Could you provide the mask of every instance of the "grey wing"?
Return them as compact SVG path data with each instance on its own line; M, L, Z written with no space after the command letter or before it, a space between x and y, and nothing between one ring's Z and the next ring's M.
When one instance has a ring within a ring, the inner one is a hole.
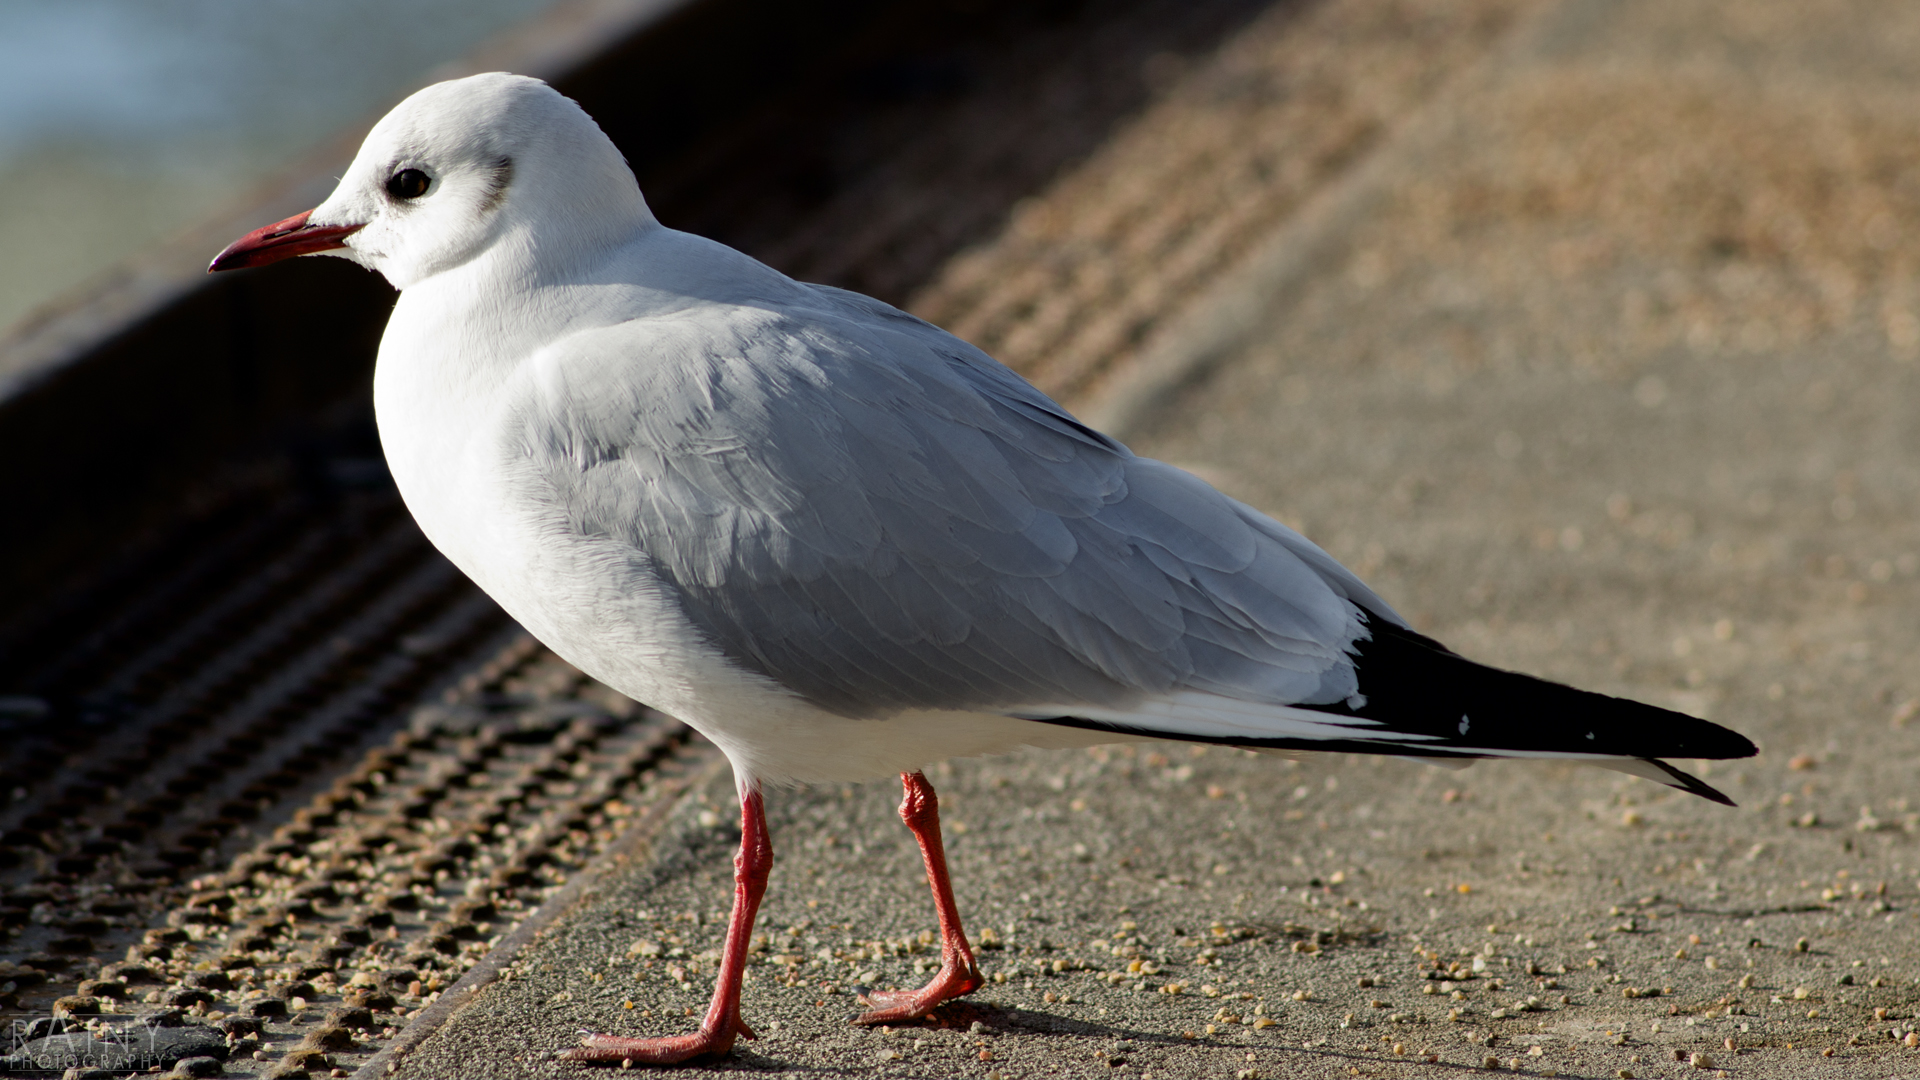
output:
M808 311L740 307L649 319L569 338L544 360L554 374L538 425L547 480L581 532L618 538L643 552L694 621L731 660L845 716L877 715L904 709L1007 709L1037 703L1118 707L1186 689L1270 704L1341 702L1356 691L1349 648L1366 633L1354 603L1397 619L1364 585L1308 541L1184 472L1133 454L1081 424L1023 380L972 347L891 307L835 290L813 290Z

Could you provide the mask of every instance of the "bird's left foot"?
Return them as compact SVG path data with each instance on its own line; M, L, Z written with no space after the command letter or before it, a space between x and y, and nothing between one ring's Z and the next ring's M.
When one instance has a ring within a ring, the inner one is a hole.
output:
M663 1038L629 1038L588 1031L581 1031L581 1045L559 1054L560 1060L576 1063L669 1065L678 1064L696 1057L722 1055L730 1051L737 1036L752 1039L756 1037L749 1027L737 1019L725 1031L710 1031L705 1028L689 1034Z
M947 963L926 986L914 991L884 991L856 990L860 1001L871 1009L854 1018L853 1023L861 1025L892 1023L923 1017L942 1002L971 993L985 983L976 965Z

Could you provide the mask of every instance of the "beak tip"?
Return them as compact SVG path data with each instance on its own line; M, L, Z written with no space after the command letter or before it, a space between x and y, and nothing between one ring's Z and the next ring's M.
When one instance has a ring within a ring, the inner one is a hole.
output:
M226 247L208 264L207 273L214 273L269 264L286 258L344 248L345 238L358 230L362 225L338 226L315 226L308 223L309 211L248 233Z
M245 240L230 245L217 254L208 264L206 273L211 274L247 268L257 264L256 260L251 257L254 249L243 247Z

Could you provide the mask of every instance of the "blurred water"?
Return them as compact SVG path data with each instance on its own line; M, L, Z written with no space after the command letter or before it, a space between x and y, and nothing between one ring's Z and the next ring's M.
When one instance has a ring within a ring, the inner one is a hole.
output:
M371 117L425 82L432 66L466 53L489 35L551 6L556 0L0 0L0 334L35 307L84 283L122 258L249 194L252 186L346 124Z

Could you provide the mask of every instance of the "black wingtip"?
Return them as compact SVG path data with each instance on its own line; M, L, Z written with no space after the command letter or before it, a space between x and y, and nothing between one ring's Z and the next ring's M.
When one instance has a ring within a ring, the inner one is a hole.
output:
M1643 760L1657 768L1673 779L1671 785L1716 803L1731 807L1738 805L1725 794L1701 780L1661 760L1648 758Z
M1581 690L1520 673L1500 670L1465 659L1434 640L1363 609L1371 635L1352 646L1359 691L1345 704L1308 707L1375 720L1390 732L1416 736L1424 749L1478 752L1522 751L1535 756L1611 756L1641 758L1724 759L1752 757L1758 750L1747 737L1706 720L1633 700Z

